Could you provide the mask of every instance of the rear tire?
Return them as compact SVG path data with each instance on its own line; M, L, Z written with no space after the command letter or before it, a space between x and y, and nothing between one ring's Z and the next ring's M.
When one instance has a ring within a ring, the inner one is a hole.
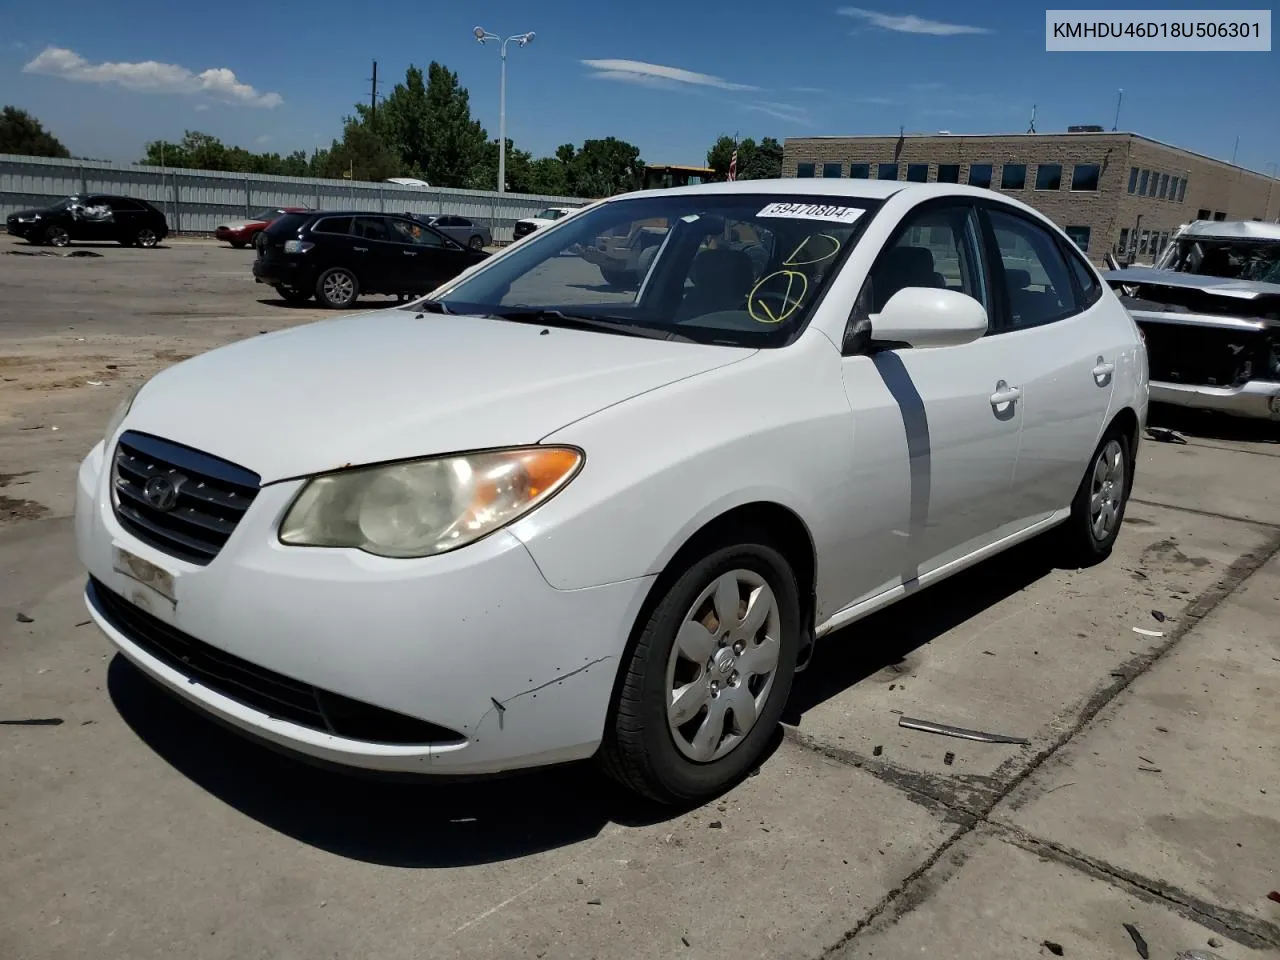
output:
M145 248L154 248L160 240L155 231L150 228L142 228L136 234L135 241L138 246Z
M602 266L600 270L602 277L607 285L617 288L626 289L636 286L636 277L629 271L610 268L606 268Z
M359 282L355 275L347 268L335 267L324 271L316 281L315 293L317 300L322 306L332 309L342 309L349 308L355 304L359 295Z
M1106 433L1089 460L1089 465L1073 500L1069 519L1058 530L1064 558L1069 566L1084 567L1094 565L1108 559L1120 532L1133 482L1133 466L1130 440L1121 429L1113 426Z
M470 238L469 243L469 247L474 250L483 250L484 246L483 237L476 235Z
M779 722L794 676L802 628L798 587L790 563L762 537L712 548L680 573L642 623L621 673L615 701L597 761L606 774L634 792L668 805L697 802L720 794L759 765ZM716 609L728 611L722 620Z

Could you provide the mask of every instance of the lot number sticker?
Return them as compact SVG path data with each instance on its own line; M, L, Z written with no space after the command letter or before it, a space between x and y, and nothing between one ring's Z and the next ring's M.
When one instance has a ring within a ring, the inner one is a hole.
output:
M787 218L832 221L851 225L865 212L861 208L833 205L777 202L769 204L757 214L762 217Z

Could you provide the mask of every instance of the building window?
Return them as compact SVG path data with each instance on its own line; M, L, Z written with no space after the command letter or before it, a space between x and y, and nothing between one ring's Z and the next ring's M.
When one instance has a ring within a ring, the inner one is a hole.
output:
M959 178L960 168L959 164L938 164L937 182L942 183L959 183Z
M1168 197L1170 201L1176 202L1180 178L1174 176L1170 181Z
M1072 191L1097 191L1099 187L1100 169L1099 164L1076 164L1073 170L1071 186Z
M1160 240L1160 251L1162 252L1167 247L1169 239L1169 232L1162 232Z
M822 166L822 176L825 178L840 178L842 175L842 164L838 162L825 162Z
M1134 194L1136 190L1139 176L1139 168L1135 167L1131 167L1127 191L1130 194Z
M1166 174L1162 174L1160 178L1160 186L1158 195L1161 200L1166 199L1169 182L1169 176Z
M1183 177L1179 185L1179 190L1177 199L1179 203L1184 202L1187 185L1187 178Z
M1088 252L1091 230L1089 226L1068 226L1063 229L1066 234L1076 245L1083 252Z
M1213 216L1213 220L1219 222L1225 221L1225 212L1219 212L1214 212Z
M815 164L811 163L799 163L797 166L797 178L813 178L815 175Z
M1146 196L1148 188L1149 179L1151 171L1143 170L1140 173L1140 178L1138 190L1138 196Z
M1035 189L1055 191L1061 189L1062 169L1061 164L1038 164Z
M991 188L993 168L991 164L970 164L968 176L968 184L976 187Z
M1141 232L1138 252L1141 254L1146 254L1148 250L1150 231L1145 230Z
M1158 189L1160 174L1156 172L1152 172L1149 188L1147 194L1147 196L1154 198L1158 194Z
M896 163L879 163L877 166L877 178L881 180L898 180L899 165Z
M925 163L913 163L907 165L907 180L913 182L928 183L929 164Z
M1130 232L1129 228L1122 228L1119 233L1119 237L1116 248L1116 252L1123 255L1127 252Z
M1201 208L1197 212L1196 220L1206 220L1210 219L1210 210Z
M870 165L866 163L851 163L849 176L852 178L864 179L868 179L870 172Z
M1002 169L1001 190L1020 190L1025 188L1026 180L1026 164L1004 164Z

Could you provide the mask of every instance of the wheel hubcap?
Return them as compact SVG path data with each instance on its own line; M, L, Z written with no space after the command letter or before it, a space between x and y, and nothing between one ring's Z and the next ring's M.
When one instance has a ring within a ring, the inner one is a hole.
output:
M60 228L57 228L50 232L49 239L50 243L55 246L63 246L67 244L68 240L68 233Z
M668 725L677 748L689 759L703 763L717 760L733 750L754 727L771 691L779 659L781 622L776 597L765 579L753 571L739 569L723 574L703 590L682 621L667 667Z
M327 298L335 302L344 302L352 297L354 286L352 278L345 274L335 274L325 279L324 290Z
M1092 534L1096 540L1103 541L1115 530L1123 501L1127 480L1123 449L1117 440L1111 440L1104 447L1097 458L1092 472L1090 510L1090 522Z
M142 246L149 247L154 245L156 241L155 234L149 230L142 230L138 235L137 239Z

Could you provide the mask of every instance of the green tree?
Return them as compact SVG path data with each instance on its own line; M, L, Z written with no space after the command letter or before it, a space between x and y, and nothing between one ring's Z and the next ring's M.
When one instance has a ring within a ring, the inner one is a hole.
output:
M0 113L0 153L34 156L68 158L70 154L67 148L43 127L41 123L27 111L5 105Z
M349 176L354 180L379 181L398 175L401 168L399 158L387 143L367 124L355 117L347 117L344 122L343 140L334 140L328 151L318 152L312 163L312 175L336 179Z
M743 180L765 179L781 177L782 164L782 146L774 137L765 137L757 144L753 138L747 138L737 142L738 153L737 178ZM718 177L726 179L735 145L733 138L722 134L707 153L707 166L714 169Z
M567 185L574 196L596 198L609 196L638 188L642 182L644 166L638 147L611 136L601 140L586 140L567 165L568 172Z
M357 105L358 114L363 121L370 124L398 156L405 175L427 178L430 165L428 132L432 124L432 117L423 70L411 64L406 71L405 81L396 85L374 114L364 103Z

